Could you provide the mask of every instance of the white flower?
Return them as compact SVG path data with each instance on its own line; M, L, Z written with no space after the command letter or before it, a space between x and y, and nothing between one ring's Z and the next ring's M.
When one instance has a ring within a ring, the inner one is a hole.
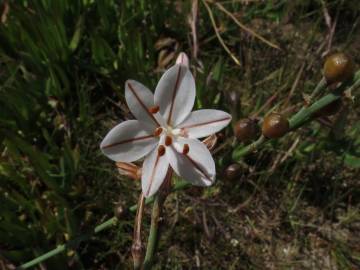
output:
M198 139L215 133L225 127L231 120L231 115L222 111L206 109L191 112L195 99L195 81L189 69L187 56L182 52L178 58L175 65L165 72L158 83L154 94L142 84L131 79L125 82L125 98L130 110L137 120L124 121L113 128L106 136L101 143L100 148L105 155L116 162L132 162L145 156L142 169L142 191L147 198L156 193L164 180L169 166L181 177L195 185L208 186L215 181L215 163L207 147Z

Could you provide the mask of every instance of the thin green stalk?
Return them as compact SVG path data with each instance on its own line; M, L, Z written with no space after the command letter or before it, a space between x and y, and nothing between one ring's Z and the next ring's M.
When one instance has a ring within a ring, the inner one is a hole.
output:
M239 160L240 158L253 151L267 139L263 136L260 136L260 138L251 144L248 145L242 148L237 151L234 151L232 158L235 160Z
M115 217L113 217L95 227L92 233L83 235L73 239L64 244L58 246L54 249L27 262L23 264L17 268L18 270L27 269L41 263L41 262L45 261L58 254L61 253L70 248L76 249L80 242L88 240L94 234L96 234L102 231L110 228L117 223L118 219ZM178 181L172 189L173 193L175 191L184 189L190 186L189 182L182 181ZM130 212L135 212L137 209L137 204L136 204L128 208ZM154 201L154 197L150 197L145 200L145 204L149 204Z
M341 98L342 95L346 87L348 86L348 90L357 88L360 84L360 71L358 71L355 75L353 80L353 84L351 85L344 85L335 91L332 92L323 97L311 105L307 107L304 107L298 112L289 120L290 124L290 130L294 130L298 128L310 120L313 114L332 102L340 98ZM314 93L317 90L315 89Z
M355 73L353 80L353 82L349 87L349 84L345 84L335 91L331 92L309 106L305 106L301 109L293 116L289 119L290 129L291 131L298 129L306 123L312 120L313 115L318 111L327 105L341 97L347 86L349 90L353 90L360 86L360 70ZM258 140L251 144L246 146L240 146L236 148L233 152L232 158L235 160L240 160L242 157L255 150L261 145L267 141L262 135ZM312 96L315 96L314 93L319 93L326 85L325 81L321 80L313 92Z
M24 264L17 268L18 269L26 269L36 265L58 254L66 250L66 244L62 244L64 245L60 245L56 248L34 259Z
M148 270L152 268L155 253L157 248L160 235L159 228L160 230L160 221L162 213L164 203L170 191L172 175L173 175L173 169L169 168L163 184L160 190L156 195L152 210L150 230L147 245L145 257L143 264L143 270Z
M144 260L143 267L144 270L148 270L152 268L154 257L155 252L158 244L159 236L160 218L162 213L163 203L164 199L162 198L161 194L160 194L156 196L153 206L151 218L151 225L148 240L145 258Z

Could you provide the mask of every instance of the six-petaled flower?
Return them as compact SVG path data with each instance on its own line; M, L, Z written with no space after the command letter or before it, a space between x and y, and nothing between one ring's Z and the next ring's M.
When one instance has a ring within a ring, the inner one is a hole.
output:
M137 120L127 120L114 127L106 136L101 143L100 148L105 155L114 161L131 162L145 157L143 164L141 180L143 192L146 198L156 193L164 180L169 166L181 177L195 185L208 186L215 181L215 163L207 147L197 139L216 133L227 125L231 121L231 117L228 113L218 110L204 109L191 112L195 101L195 81L189 69L187 56L182 52L174 65L163 74L153 94L149 89L137 81L129 80L125 82L125 98L130 110Z

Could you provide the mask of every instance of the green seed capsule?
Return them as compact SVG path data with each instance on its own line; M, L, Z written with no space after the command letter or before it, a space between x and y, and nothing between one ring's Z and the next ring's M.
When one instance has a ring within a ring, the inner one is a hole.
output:
M289 122L286 117L278 113L272 113L267 116L264 119L262 126L262 133L265 137L270 138L279 138L286 134L289 130Z
M355 70L354 65L352 59L345 54L343 53L336 53L327 57L327 58L324 65L324 76L326 80L329 84L342 82L350 79L353 77Z

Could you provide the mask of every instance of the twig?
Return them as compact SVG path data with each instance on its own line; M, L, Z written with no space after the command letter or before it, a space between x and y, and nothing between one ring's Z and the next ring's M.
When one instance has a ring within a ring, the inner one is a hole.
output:
M212 3L213 3L222 11L227 15L242 29L251 35L260 40L271 47L276 49L281 50L281 48L275 44L269 41L242 23L230 12L222 5L220 3L216 2L208 1Z
M224 49L226 51L236 64L240 66L241 65L239 60L237 58L230 50L224 42L217 28L215 20L212 12L211 9L205 0L202 0L202 1L205 6L207 10L213 27L216 35L220 43Z
M199 45L198 47L197 31L198 13L198 0L193 0L192 3L191 15L190 19L190 23L192 38L192 54L194 59L197 60Z
M300 137L298 136L292 144L290 148L288 150L284 155L280 154L279 154L278 158L276 158L272 166L269 171L270 174L274 173L277 167L283 163L292 153L296 148L300 141Z
M267 107L272 104L275 99L277 98L279 93L277 91L276 93L271 96L271 97L267 99L265 103L260 107L258 111L257 111L253 114L252 115L250 118L254 118L258 117L259 114Z
M284 103L283 107L286 108L289 102L299 83L301 77L303 73L305 67L306 61L304 61L299 70L295 80L293 84L286 100Z

